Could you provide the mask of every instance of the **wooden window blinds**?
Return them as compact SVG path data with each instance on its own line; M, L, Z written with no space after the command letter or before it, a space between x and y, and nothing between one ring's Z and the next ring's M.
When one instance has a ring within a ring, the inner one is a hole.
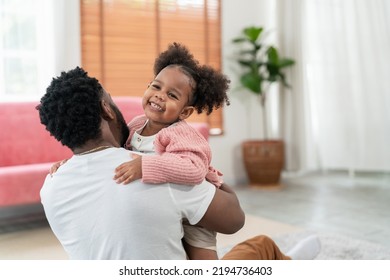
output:
M83 68L92 76L96 77L113 96L142 96L148 84L153 78L153 64L156 56L167 48L168 44L175 42L179 42L187 46L199 62L207 64L217 69L221 69L221 53L220 36L221 32L220 15L220 0L81 0L81 27L82 61ZM220 108L208 116L204 114L199 115L194 113L188 121L205 121L209 123L211 135L222 134L222 112Z

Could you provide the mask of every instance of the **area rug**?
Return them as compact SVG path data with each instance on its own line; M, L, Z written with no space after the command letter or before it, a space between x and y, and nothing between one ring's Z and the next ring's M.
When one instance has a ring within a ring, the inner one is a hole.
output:
M390 260L390 249L381 245L336 234L326 233L318 233L310 231L301 231L272 237L284 253L287 252L295 244L304 238L312 234L316 234L319 238L321 243L321 250L319 254L315 259L322 260Z

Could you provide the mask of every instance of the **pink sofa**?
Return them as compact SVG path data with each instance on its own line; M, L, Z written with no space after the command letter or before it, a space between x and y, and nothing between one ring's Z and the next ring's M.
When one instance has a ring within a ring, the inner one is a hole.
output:
M35 204L40 202L39 192L48 171L54 162L71 157L71 152L68 148L63 146L58 142L48 133L40 122L38 112L35 108L38 102L19 102L11 103L0 103L0 207ZM143 113L141 102L141 98L133 97L116 97L115 101L125 117L126 121L129 121L135 116ZM197 129L208 139L208 126L204 123L191 123Z

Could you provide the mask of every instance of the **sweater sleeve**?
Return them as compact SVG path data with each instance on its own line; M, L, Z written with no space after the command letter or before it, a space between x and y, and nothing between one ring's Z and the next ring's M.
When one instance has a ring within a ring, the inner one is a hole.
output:
M211 159L211 152L210 147L207 141L199 132L184 121L180 122L162 130L157 134L154 145L157 154L153 155L143 156L142 161L142 181L148 183L160 183L169 182L178 184L191 185L200 184L205 178L209 170L209 166Z

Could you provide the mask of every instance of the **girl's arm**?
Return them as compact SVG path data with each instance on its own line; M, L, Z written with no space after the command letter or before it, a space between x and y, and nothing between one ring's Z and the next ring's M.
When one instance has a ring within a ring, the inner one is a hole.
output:
M154 145L157 155L150 155L144 156L132 161L124 163L116 168L114 179L119 183L127 184L135 180L142 178L142 182L155 184L169 182L178 184L191 185L200 184L205 178L214 185L218 187L222 184L221 176L223 174L209 166L211 159L211 152L209 144L200 133L185 122L180 122L175 125L160 131L156 136Z
M50 175L52 176L60 167L61 166L65 163L66 163L68 159L63 159L65 160L59 161L53 164L49 171Z
M183 120L181 122L162 130L156 135L156 139L154 144L157 155L142 156L142 181L146 183L160 183L169 182L178 184L193 185L201 183L205 178L209 170L209 164L211 160L211 152L209 144L201 134Z
M125 162L118 166L115 170L115 175L113 179L119 184L121 183L126 184L127 184L138 179L142 179L142 157L136 154L130 154L133 159L132 161Z

